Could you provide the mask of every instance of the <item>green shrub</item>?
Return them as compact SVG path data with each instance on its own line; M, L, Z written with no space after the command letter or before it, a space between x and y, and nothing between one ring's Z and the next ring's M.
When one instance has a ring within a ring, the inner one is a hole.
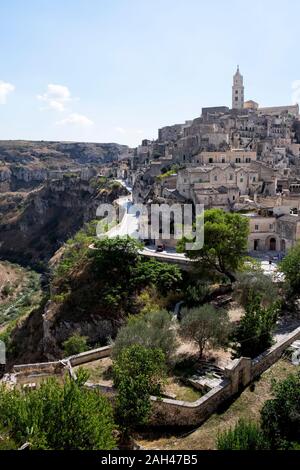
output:
M270 443L272 449L287 449L299 447L300 443L300 371L296 374L292 374L286 379L274 385L274 398L266 402L263 407L261 413L261 426Z
M119 329L113 348L113 357L117 358L123 350L132 345L137 344L145 348L150 349L154 348L159 349L163 352L167 360L170 360L176 349L176 337L174 329L171 329L171 315L166 311L159 311L157 312L152 312L137 316L131 316L126 325Z
M107 399L101 395L98 391L85 389L84 384L87 379L87 375L79 370L77 381L67 378L63 386L54 379L49 379L41 384L37 390L7 390L3 385L0 389L0 413L3 426L9 430L10 437L19 445L29 442L32 449L67 450L96 450L100 449L109 450L115 448L115 441L113 435L114 425L112 408Z
M151 395L161 396L161 386L164 380L165 375L164 366L165 357L162 351L158 349L148 349L138 345L133 345L122 350L118 357L113 364L114 384L118 392L116 400L116 416L123 432L127 433L136 426L147 423L151 412Z
M251 298L245 308L245 313L240 322L234 334L235 343L233 348L234 350L234 357L239 357L243 356L247 357L254 358L270 347L273 342L273 336L272 334L276 323L278 312L278 307L276 303L267 307L263 307L261 304L261 296L257 295Z
M240 419L236 426L218 435L217 440L217 449L220 450L268 450L268 445L264 436L258 425L256 423L249 421L249 422Z
M75 334L68 338L63 344L64 352L66 356L71 356L85 351L88 349L87 344L87 338L83 336L82 337L79 333L75 333Z

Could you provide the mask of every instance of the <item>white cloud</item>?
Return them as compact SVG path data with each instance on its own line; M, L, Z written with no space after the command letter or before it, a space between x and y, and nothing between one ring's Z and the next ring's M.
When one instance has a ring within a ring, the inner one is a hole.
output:
M77 113L71 113L64 119L60 121L56 122L56 124L60 126L71 125L75 125L83 127L88 127L94 124L92 120L85 116Z
M119 133L123 135L125 135L127 132L124 128L120 127L116 127L115 130Z
M0 104L5 104L7 99L8 94L14 91L15 90L15 86L7 82L1 81L0 82Z
M296 80L292 82L292 91L293 89L292 96L292 103L295 104L300 104L300 80Z
M47 91L43 94L37 96L37 99L46 103L46 107L60 112L65 110L67 103L72 100L70 91L67 86L60 85L56 84L48 84Z

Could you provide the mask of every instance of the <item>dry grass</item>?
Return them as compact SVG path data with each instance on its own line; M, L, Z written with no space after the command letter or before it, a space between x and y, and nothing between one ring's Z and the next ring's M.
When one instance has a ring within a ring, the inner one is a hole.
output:
M191 386L188 386L184 384L178 379L174 377L168 377L164 390L167 393L173 395L176 400L181 400L189 402L193 402L199 399L203 394Z
M112 361L110 357L106 357L81 366L74 367L75 371L81 368L89 373L89 382L100 383L107 386L111 386L112 384L111 371Z
M297 368L290 363L284 360L280 360L261 376L259 380L254 385L254 389L252 392L250 387L246 388L234 402L224 410L214 414L201 426L196 430L192 432L179 435L162 433L157 432L149 434L137 439L139 444L148 449L160 449L165 450L169 449L176 450L204 450L215 449L215 443L217 434L235 425L240 418L259 420L261 408L266 400L272 398L271 387L273 380L281 380L287 377L291 373L295 373Z

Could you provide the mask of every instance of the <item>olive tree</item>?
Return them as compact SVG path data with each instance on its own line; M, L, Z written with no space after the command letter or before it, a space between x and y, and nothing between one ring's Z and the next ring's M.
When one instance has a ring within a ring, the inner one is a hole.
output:
M118 357L123 349L134 344L137 344L148 349L156 348L162 350L167 360L169 361L176 348L176 336L172 323L171 314L163 310L164 311L150 312L143 315L131 316L128 320L127 324L119 329L113 348L113 357Z
M218 310L208 303L198 308L188 309L182 309L182 320L180 330L180 332L183 338L190 340L196 343L199 348L200 357L202 357L206 347L221 347L227 345L230 328L228 313L224 310Z

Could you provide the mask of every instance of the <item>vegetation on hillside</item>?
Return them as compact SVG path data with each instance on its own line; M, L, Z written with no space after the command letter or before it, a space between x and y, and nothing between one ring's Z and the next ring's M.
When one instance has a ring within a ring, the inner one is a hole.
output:
M278 305L276 302L266 307L265 308L262 304L261 296L253 294L252 298L249 298L248 302L245 307L245 313L242 317L238 326L234 334L234 338L235 342L234 347L234 357L241 357L241 356L254 358L270 347L273 342L273 334L278 314Z
M266 401L260 413L260 422L248 421L241 420L234 427L219 434L217 438L217 449L222 450L285 450L300 450L300 372L295 374L291 374L285 379L279 382L274 382L273 387L273 398Z
M204 351L208 346L216 348L219 347L224 347L228 344L228 340L230 328L228 314L225 310L217 310L212 306L208 304L190 310L186 309L183 309L182 314L182 320L180 328L180 332L183 338L185 338L196 343L199 349L199 357L202 358Z
M165 375L165 358L163 352L159 349L155 348L151 349L138 345L132 345L122 350L113 364L114 384L117 390L116 405L116 418L123 435L121 440L128 440L132 431L136 426L147 424L151 410L151 395L160 396L161 390Z
M9 272L11 278L0 285L0 325L1 329L0 336L0 340L4 342L6 346L6 351L10 352L11 340L10 336L12 331L20 321L30 315L31 312L40 304L42 297L42 293L40 283L40 276L34 271L20 267L21 266L2 261L1 268Z
M11 438L19 447L28 441L31 449L65 450L94 450L105 449L109 450L115 448L115 440L113 433L115 427L112 408L107 399L96 390L90 391L83 386L88 376L84 373L79 371L77 380L66 378L64 384L60 385L55 379L49 379L41 384L36 390L7 390L3 385L0 389L0 408L1 422Z
M212 275L216 273L225 277L231 282L236 281L236 273L242 266L244 262L247 248L247 239L249 231L248 219L236 213L231 213L225 212L220 209L211 209L204 212L204 220L204 244L201 249L189 250L185 250L185 243L192 241L187 239L181 240L178 244L178 251L185 251L187 256L197 262L198 267L201 271L206 270L207 273Z
M170 361L176 349L176 334L174 328L172 328L172 321L171 314L166 311L156 311L129 317L127 324L119 329L118 333L113 345L113 357L117 357L121 354L122 350L134 344L137 344L147 349L153 349L153 348L162 350L167 360Z
M140 244L131 238L105 238L98 240L93 239L87 234L80 232L73 241L68 242L65 252L59 264L55 269L52 282L52 299L58 301L62 301L63 307L73 311L73 317L89 312L110 313L110 318L122 317L131 313L137 313L142 308L140 294L144 289L153 286L157 293L165 296L172 291L176 291L182 281L181 272L177 266L151 261L144 260L139 253ZM93 248L89 247L94 240Z

